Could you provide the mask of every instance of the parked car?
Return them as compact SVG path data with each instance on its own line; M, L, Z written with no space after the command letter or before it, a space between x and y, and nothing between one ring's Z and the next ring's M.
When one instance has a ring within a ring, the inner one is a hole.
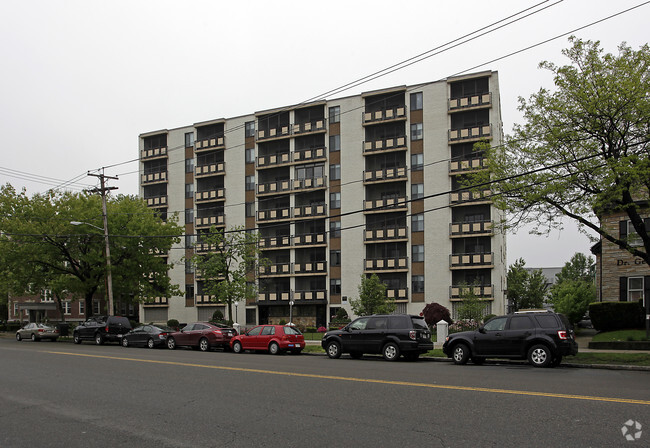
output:
M240 353L246 350L260 350L267 351L271 354L280 354L288 351L294 354L300 354L305 346L304 337L300 331L293 326L283 325L261 325L253 328L244 334L236 336L230 340L230 346L235 353Z
M29 323L23 327L16 332L16 338L18 342L25 338L30 339L33 341L39 341L43 339L49 339L55 342L59 336L59 329L40 323Z
M187 325L179 331L171 333L167 337L167 347L172 350L179 346L186 346L199 349L202 351L206 351L212 348L220 347L226 350L230 349L229 343L231 338L237 335L237 330L222 324L207 322L196 322Z
M564 315L548 311L526 311L492 318L477 330L454 333L448 336L443 346L443 352L457 364L466 364L470 358L476 364L481 364L487 358L528 359L529 363L536 367L556 366L560 364L564 356L577 354L578 348L572 327Z
M166 326L148 325L141 325L129 331L129 332L122 336L121 343L123 347L134 346L139 346L151 348L166 346L168 334L172 333L174 330Z
M118 316L96 316L87 320L75 328L73 332L73 339L74 343L79 344L84 340L93 340L98 346L106 342L120 342L123 335L129 332L132 328L130 322L126 317Z
M423 317L419 316L402 314L378 315L360 317L353 321L342 329L328 332L323 336L322 345L329 357L333 359L339 358L342 353L348 353L354 358L360 358L365 354L382 354L385 360L396 361L402 354L408 360L417 360L420 355L432 349L431 333Z

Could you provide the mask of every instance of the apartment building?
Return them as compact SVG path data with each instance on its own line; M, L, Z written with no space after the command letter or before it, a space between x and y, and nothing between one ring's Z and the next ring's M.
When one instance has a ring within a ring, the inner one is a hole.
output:
M233 320L242 324L275 323L284 320L311 326L325 325L341 306L353 316L349 300L357 296L361 277L375 273L387 285L387 295L397 302L397 311L419 314L427 303L439 302L456 314L462 286L470 285L486 305L487 313L505 312L506 239L494 226L502 217L492 204L488 186L481 192L459 190L461 176L484 167L484 159L472 146L482 140L498 146L502 141L498 73L488 71L419 85L394 87L347 97L261 111L244 116L200 122L185 127L140 134L140 192L148 204L168 220L176 216L185 224L186 238L166 256L173 281L185 288L185 297L155 298L141 307L142 321L165 321L171 317L183 322L209 318L216 309L226 310L203 292L203 282L182 259L195 251L210 250L201 244L201 233L213 226L228 229L238 226L259 232L262 253L271 263L259 270L257 299L238 304Z

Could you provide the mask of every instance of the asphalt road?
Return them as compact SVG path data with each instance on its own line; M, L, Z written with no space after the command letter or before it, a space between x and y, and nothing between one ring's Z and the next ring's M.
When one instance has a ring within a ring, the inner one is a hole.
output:
M274 356L263 354L203 353L190 350L154 350L105 345L0 340L0 448L32 446L65 447L292 447L513 447L570 446L579 447L650 446L650 372L563 368L537 369L524 365L456 366L450 363L429 361L388 363L374 356L355 361L346 356L334 361L322 355ZM641 437L629 443L620 430L628 419L642 424Z

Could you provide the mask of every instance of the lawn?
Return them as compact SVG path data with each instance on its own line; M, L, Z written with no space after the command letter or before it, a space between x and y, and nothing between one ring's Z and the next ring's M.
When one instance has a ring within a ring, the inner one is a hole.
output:
M629 329L625 330L621 330L608 332L598 333L593 337L592 341L597 342L631 341L647 341L646 334L646 330L636 329Z

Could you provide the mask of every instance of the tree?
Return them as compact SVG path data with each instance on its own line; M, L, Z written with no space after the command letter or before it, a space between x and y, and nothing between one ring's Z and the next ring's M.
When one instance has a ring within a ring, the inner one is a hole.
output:
M426 323L430 326L437 324L439 321L443 320L450 324L454 322L451 318L449 309L438 303L434 302L426 305L422 312L423 316L425 319Z
M513 312L521 309L542 308L547 289L546 279L541 270L536 270L529 272L525 267L525 261L521 258L509 267L507 275L507 300Z
M477 326L479 325L486 313L486 302L479 299L474 290L474 285L465 285L460 285L460 297L462 301L459 305L457 310L458 318L461 320L467 320L472 322Z
M386 286L375 273L368 277L361 275L361 282L358 287L359 299L352 298L350 302L352 309L356 315L361 316L376 314L389 314L395 311L396 305L393 299L389 299L386 295Z
M551 288L551 303L553 304L555 311L566 315L571 323L577 323L584 316L588 309L590 303L595 301L596 293L596 288L594 282L595 265L592 258L577 252L556 276L557 281Z
M11 276L5 280L11 293L18 294L52 288L59 301L62 297L85 300L86 316L92 315L92 298L98 293L105 293L106 266L103 231L94 228L103 228L101 198L87 193L78 193L50 191L29 197L24 190L18 193L8 184L0 188L0 249L4 252ZM179 242L183 228L172 222L163 222L139 197L119 195L108 198L107 210L114 296L124 302L139 303L155 297L169 297L180 292L178 286L171 283L166 262L158 255L168 253L173 243ZM90 224L74 226L72 220Z
M203 279L203 291L212 297L210 298L218 303L227 304L229 320L233 318L232 305L240 301L245 301L256 297L257 289L254 282L255 276L261 266L269 264L269 260L260 256L259 243L259 234L246 232L243 227L235 227L227 231L212 226L207 232L200 235L198 243L209 250L197 252L188 259L196 267Z
M509 213L510 218L505 227L515 227L525 224L533 224L535 233L544 234L555 228L562 228L562 217L577 221L582 231L590 230L650 265L650 236L640 215L648 206L648 192L650 188L650 154L648 124L650 120L650 49L647 44L635 51L625 44L621 44L617 55L603 53L599 42L585 41L571 37L571 47L563 51L571 65L558 66L550 62L541 62L540 67L554 73L555 92L542 88L527 101L521 97L519 109L524 115L525 123L514 127L514 133L506 139L506 151L481 145L478 149L486 153L488 170L472 175L469 184L476 186L490 181L495 205ZM634 244L631 238L619 235L618 229L609 229L598 219L608 213L624 212L636 232L633 238L643 244Z

